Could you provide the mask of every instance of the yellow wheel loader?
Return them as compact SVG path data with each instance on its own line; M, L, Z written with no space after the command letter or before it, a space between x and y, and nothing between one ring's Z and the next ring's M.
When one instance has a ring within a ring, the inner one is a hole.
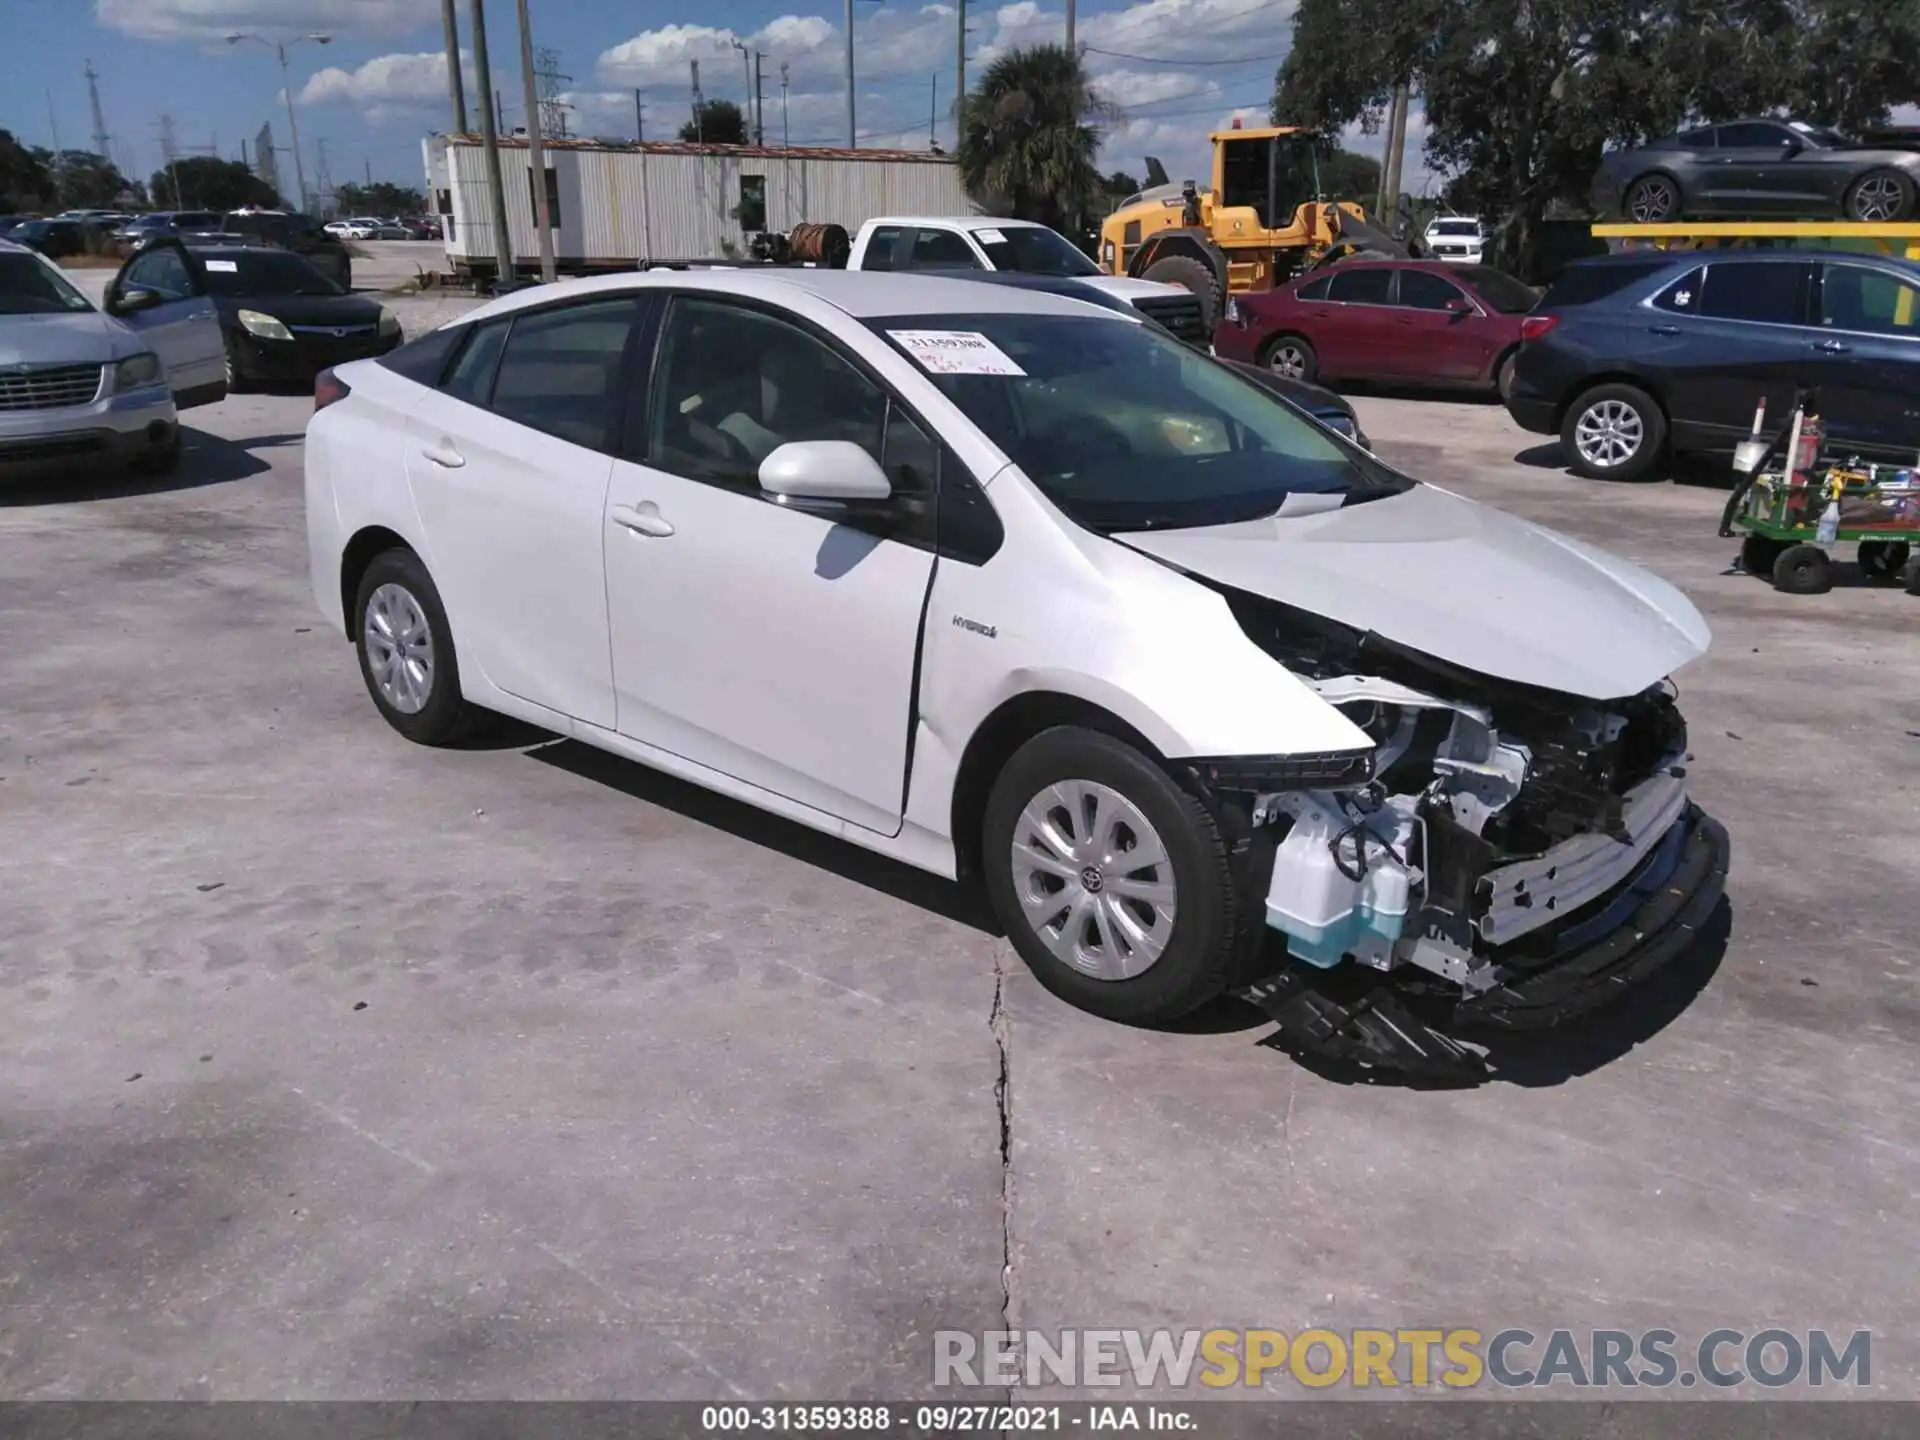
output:
M1212 134L1212 186L1201 192L1192 181L1156 186L1131 197L1102 224L1099 264L1106 273L1181 285L1200 297L1209 335L1229 295L1272 288L1304 270L1354 256L1408 258L1410 249L1368 222L1360 205L1324 200L1317 159L1323 142L1314 132L1291 127L1241 128L1236 120L1234 128Z

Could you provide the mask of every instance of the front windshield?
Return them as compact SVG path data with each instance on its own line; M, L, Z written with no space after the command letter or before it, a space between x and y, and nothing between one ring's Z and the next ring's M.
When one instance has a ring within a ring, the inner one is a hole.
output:
M1431 228L1433 234L1449 236L1473 236L1479 233L1479 222L1474 220L1442 219L1433 221Z
M89 312L93 309L91 302L64 278L30 254L0 253L0 315L21 315Z
M1084 276L1101 274L1098 267L1059 233L1043 227L1030 225L978 230L973 234L996 270L1055 276Z
M222 256L206 256L202 258L208 290L212 295L230 297L288 295L330 296L346 293L300 257L285 252L259 251Z
M1091 530L1115 531L1219 525L1292 511L1307 513L1397 493L1412 485L1261 388L1158 331L1125 319L1051 314L975 314L901 317L868 321L879 334L928 371L934 383L1064 511Z

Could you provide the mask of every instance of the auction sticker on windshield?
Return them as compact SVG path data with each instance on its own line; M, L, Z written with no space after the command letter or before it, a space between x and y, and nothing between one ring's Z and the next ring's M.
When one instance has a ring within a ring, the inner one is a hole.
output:
M939 375L975 375L1025 377L1026 372L987 337L979 332L916 330L892 330L887 333L928 372Z
M215 273L237 273L238 269L237 262L229 260L210 259L204 262L207 271Z

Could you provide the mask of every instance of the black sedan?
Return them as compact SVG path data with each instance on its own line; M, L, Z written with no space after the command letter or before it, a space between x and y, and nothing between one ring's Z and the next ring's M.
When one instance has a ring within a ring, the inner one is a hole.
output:
M382 355L402 343L401 326L392 312L374 300L348 293L296 254L256 245L195 245L164 235L143 246L109 285L106 298L108 313L137 315L141 327L154 335L156 348L166 361L168 336L189 328L196 315L217 314L225 344L228 392L271 380L310 383L320 370L352 360Z
M349 361L381 355L402 343L401 327L394 313L374 300L345 291L302 258L289 252L255 246L188 246L181 247L195 294L210 296L218 312L226 344L229 392L273 382L311 383L320 370Z
M1920 154L1909 148L1865 146L1831 129L1795 120L1755 119L1701 127L1606 156L1592 186L1594 210L1648 225L1697 218L1841 218L1864 222L1904 221L1914 217L1920 184Z

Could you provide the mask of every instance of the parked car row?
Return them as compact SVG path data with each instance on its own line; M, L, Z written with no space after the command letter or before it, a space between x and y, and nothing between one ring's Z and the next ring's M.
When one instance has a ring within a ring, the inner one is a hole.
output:
M330 234L344 240L421 240L442 238L439 217L354 217L338 219L327 223L324 228Z
M155 238L122 266L98 309L42 254L0 238L0 475L106 461L160 474L172 469L179 456L178 411L208 404L267 380L308 382L329 365L388 352L403 341L397 316L373 299L348 293L297 253L258 245L189 243L165 236Z
M1814 391L1832 443L1867 460L1913 461L1920 452L1920 264L1869 254L1742 250L1713 252L1634 252L1578 262L1541 295L1491 267L1424 261L1349 261L1296 279L1269 292L1234 297L1214 335L1215 353L1299 381L1367 381L1496 393L1523 429L1560 437L1570 467L1591 478L1639 479L1674 454L1728 453L1749 431L1757 403L1783 415L1803 389Z

